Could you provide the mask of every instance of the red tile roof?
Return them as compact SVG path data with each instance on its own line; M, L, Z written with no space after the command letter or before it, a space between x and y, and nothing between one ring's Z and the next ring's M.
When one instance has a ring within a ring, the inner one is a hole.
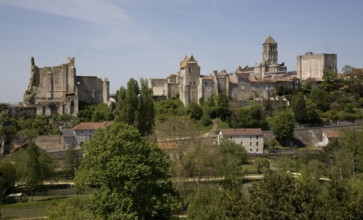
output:
M105 128L111 125L113 123L111 122L83 122L79 124L72 129L75 130L95 130L99 128Z
M333 129L324 129L323 132L327 138L338 138L342 136L342 134L341 130Z
M158 142L157 144L160 149L166 150L170 150L179 149L179 145L175 142Z
M229 136L248 135L263 135L263 134L260 128L241 128L237 129L220 129L220 131L224 136L228 135Z

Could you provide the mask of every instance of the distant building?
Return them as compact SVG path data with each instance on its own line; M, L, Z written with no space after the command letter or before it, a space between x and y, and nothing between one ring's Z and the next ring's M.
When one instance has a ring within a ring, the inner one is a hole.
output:
M36 145L42 149L49 153L54 152L58 152L65 151L72 146L76 150L80 150L83 143L89 140L95 131L99 128L103 129L111 125L113 122L83 122L71 129L62 129L62 135L54 135L38 136L35 140Z
M178 73L169 75L166 79L160 78L151 78L148 80L149 88L152 88L154 97L174 98L178 97L186 107L193 102L199 104L201 100L206 101L213 95L217 96L221 94L225 95L234 101L242 101L255 98L265 98L276 96L276 91L278 87L282 87L287 90L291 90L299 87L300 81L295 74L287 73L287 67L282 63L278 63L278 44L270 35L262 45L262 62L257 62L253 67L245 66L243 69L240 65L234 73L229 73L225 70L219 71L215 71L208 75L201 75L201 69L197 61L193 55L184 57L180 64L180 70Z
M323 129L322 132L322 138L323 146L327 146L331 140L340 138L341 136L342 138L342 131L337 129Z
M79 147L83 145L86 141L90 140L90 139L94 132L98 129L104 129L111 125L113 123L111 122L83 122L79 124L72 129L75 139L76 146Z
M342 131L338 129L322 129L322 141L315 144L316 147L324 147L328 145L330 141L338 139L342 137Z
M67 63L59 66L47 67L40 68L36 66L33 56L31 59L31 74L28 86L25 92L23 102L24 107L35 107L37 115L51 115L56 113L61 114L77 115L79 102L92 103L96 104L109 102L109 81L106 79L102 79L92 76L77 76L76 73L75 62L74 58L68 58Z
M264 145L264 138L263 133L260 128L240 128L238 129L221 129L218 135L217 139L217 143L220 144L227 140L227 141L231 141L245 148L245 150L249 153L263 153Z
M310 79L318 80L322 80L325 69L334 73L337 73L337 55L335 54L328 54L324 53L320 54L315 54L311 52L309 52L304 55L298 56L297 59L297 77L304 81Z

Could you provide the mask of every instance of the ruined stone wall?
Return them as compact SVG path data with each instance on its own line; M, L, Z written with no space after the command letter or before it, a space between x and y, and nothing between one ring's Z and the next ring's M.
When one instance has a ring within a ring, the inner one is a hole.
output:
M157 79L153 78L148 80L148 84L149 88L151 88L153 92L153 96L165 96L167 95L165 90L167 85L166 85L168 81L167 79Z
M104 94L103 80L99 78L92 76L78 76L76 77L78 92L78 97L79 101L82 101L88 103L93 103L97 104L100 103L104 103L104 99L103 92Z
M51 115L56 113L61 114L65 113L75 115L78 111L78 98L75 92L75 82L74 80L76 72L74 65L74 58L68 58L67 63L59 66L38 68L35 64L34 57L31 60L31 75L27 89L24 95L23 106L26 107L35 107L38 115Z
M179 94L179 84L177 83L169 83L167 84L168 88L168 98L176 98Z

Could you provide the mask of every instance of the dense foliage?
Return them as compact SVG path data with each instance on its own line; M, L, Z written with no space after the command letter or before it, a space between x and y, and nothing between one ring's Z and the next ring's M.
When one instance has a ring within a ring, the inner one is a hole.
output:
M55 161L43 150L39 149L34 142L31 142L26 150L21 149L13 155L12 159L14 163L16 170L17 176L20 182L24 184L29 190L32 197L36 189L43 181L50 178L54 173L56 165Z
M270 120L270 126L274 135L275 135L276 139L280 141L285 141L291 138L292 138L293 135L295 122L293 114L287 111L278 111L280 112L276 112Z
M136 129L125 124L116 123L105 129L96 131L91 141L83 145L83 148L86 153L75 179L76 185L81 189L86 189L91 186L96 186L97 190L93 197L92 204L92 212L106 219L169 219L174 213L178 205L176 197L173 190L169 174L170 168L170 161L167 155L157 147L144 141Z
M136 127L142 135L147 135L152 133L152 129L154 124L155 117L155 113L153 101L152 96L152 90L148 88L147 80L143 79L140 80L141 90L138 83L138 82L132 78L128 81L127 88L122 87L116 92L117 98L117 102L115 112L115 119L116 121L125 123Z

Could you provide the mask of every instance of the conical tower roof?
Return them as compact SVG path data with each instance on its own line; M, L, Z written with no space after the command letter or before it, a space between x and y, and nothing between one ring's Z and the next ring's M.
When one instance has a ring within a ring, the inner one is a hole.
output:
M270 36L268 36L268 37L264 42L263 44L277 44L277 42Z

